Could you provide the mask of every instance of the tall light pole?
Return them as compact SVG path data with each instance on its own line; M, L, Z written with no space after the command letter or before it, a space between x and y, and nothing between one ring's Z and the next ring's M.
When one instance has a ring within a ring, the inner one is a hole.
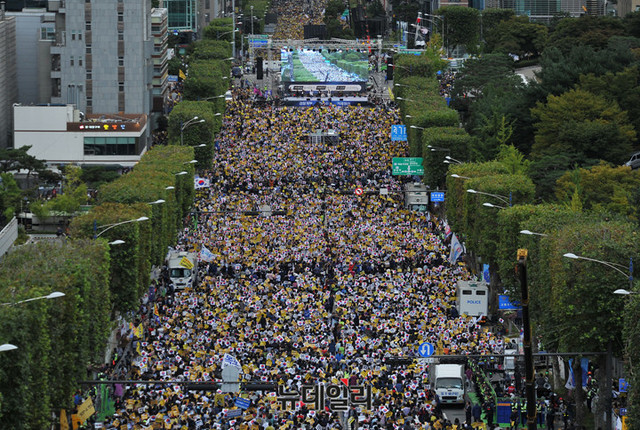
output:
M45 299L52 299L62 297L66 296L65 295L65 294L61 292L53 292L47 295L46 295L14 302L1 303L0 305L5 306L10 306L28 302Z
M143 216L138 218L134 219L106 225L102 226L97 226L97 224L94 220L93 231L94 229L94 239L96 239L104 233L109 230L117 226L129 223L146 221L150 218ZM98 234L98 229L105 229L100 232Z
M252 5L250 6L251 14L251 33L253 36L254 32L254 19L253 12L254 6Z
M512 204L511 202L512 200L510 195L509 197L490 193L483 192L472 189L467 189L466 192L474 194L478 194L490 196L498 199L504 203L509 205L510 207ZM451 160L453 159L447 156L446 158ZM458 160L453 160L456 161Z
M566 253L562 256L566 258L584 260L594 262L608 267L620 273L628 279L629 283L629 291L633 290L633 261L631 257L629 260L629 267L619 264L591 258L577 255L573 253ZM612 428L612 419L611 390L612 382L611 343L609 340L608 352L607 350L606 377L607 391L603 394L605 397L606 419L605 428L610 429ZM621 269L628 269L628 274Z
M181 146L184 145L183 140L183 133L184 129L193 124L205 122L205 120L203 119L198 120L198 116L194 116L193 118L180 125L180 142Z
M11 306L28 302L45 299L53 299L63 297L66 295L61 292L53 292L47 295L23 300L15 302L1 303L0 306ZM0 352L4 352L14 350L19 348L12 344L7 343L0 345Z

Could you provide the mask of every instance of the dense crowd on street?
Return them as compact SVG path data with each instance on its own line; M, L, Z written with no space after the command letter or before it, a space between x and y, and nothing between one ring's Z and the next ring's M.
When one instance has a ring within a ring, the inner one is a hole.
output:
M390 175L391 158L407 154L406 142L390 141L390 126L399 121L394 109L320 106L306 109L266 106L256 108L249 100L252 91L237 89L227 109L211 171L206 173L212 186L197 198L198 226L185 228L177 247L200 252L205 246L214 257L200 266L202 280L196 288L175 291L161 281L147 306L149 317L144 320L127 377L136 379L198 381L220 381L223 357L227 354L240 361L242 381L276 383L286 393L306 385L370 386L372 405L348 408L344 417L328 408L316 411L307 403L285 411L276 391L249 392L250 406L241 417L227 417L235 395L218 392L187 391L180 385L125 386L117 388L117 414L105 426L119 429L124 423L148 429L156 422L168 429L197 428L346 428L400 428L445 428L439 405L429 387L427 366L413 360L401 364L393 359L415 356L417 346L426 341L434 343L439 353L500 353L503 347L501 338L468 316L458 314L455 304L455 282L471 277L462 263L449 262L448 229L443 221L428 214L403 209L402 180ZM340 142L310 142L308 135L317 129L338 131ZM245 216L244 211L255 211L266 205L279 216ZM358 186L365 192L359 196L353 193ZM381 196L379 188L386 188L389 193Z
M430 386L428 365L415 359L420 343L431 342L439 354L501 353L504 348L502 337L456 309L455 282L471 278L465 264L449 261L450 230L443 220L427 212L415 212L404 209L403 186L411 178L391 175L391 159L408 155L406 142L390 141L390 125L400 123L397 110L379 106L342 108L320 104L306 109L254 104L255 92L248 85L235 88L227 107L210 171L202 172L210 181L210 188L197 194L195 212L196 222L187 221L178 241L177 249L201 252L199 283L194 287L175 291L165 276L152 285L132 331L132 351L110 377L164 381L220 382L224 365L238 368L241 381L277 385L242 394L251 404L239 412L234 405L237 394L214 391L188 391L182 383L115 386L116 414L105 421L106 429L399 429L425 429L454 428L443 416L441 406ZM282 1L272 3L279 16L277 37L302 38L302 24L321 19L324 2ZM341 396L284 404L278 400L287 393L300 391L303 385L349 393L360 385L371 392L370 401L353 397L340 412ZM339 140L309 139L316 130L337 132ZM272 212L272 216L247 215L247 211L262 213Z

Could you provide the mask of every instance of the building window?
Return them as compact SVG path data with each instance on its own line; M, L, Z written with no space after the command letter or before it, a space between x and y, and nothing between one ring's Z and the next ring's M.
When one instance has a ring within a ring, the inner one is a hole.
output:
M123 13L122 11L118 11L118 22L123 22Z
M92 107L92 97L87 97L86 100L86 106L88 107Z
M133 137L124 137L108 136L106 137L84 137L84 155L91 155L102 156L107 155L136 155L136 149L139 138ZM89 99L87 99L87 106L89 106Z
M71 32L72 38L72 40L76 40L76 32L74 31Z
M210 7L210 0L205 0L205 9L209 9Z
M86 54L91 54L91 50L92 48L90 44L87 44L86 47Z
M86 73L86 79L88 80L92 80L92 73L89 69Z
M119 87L119 91L122 92L124 92L124 82L119 82L118 87Z
M79 30L77 34L78 36L78 40L81 41L82 39L82 34Z
M41 40L55 40L56 38L55 28L41 28Z
M70 56L70 66L74 66L74 56Z
M83 66L83 57L79 56L78 59L78 66L81 66L79 67Z
M123 41L124 39L124 35L121 33L119 33L118 36L118 41Z
M91 21L87 21L85 24L85 30L87 31L91 31L91 25L92 25Z
M124 57L118 57L118 66L123 67L124 65Z

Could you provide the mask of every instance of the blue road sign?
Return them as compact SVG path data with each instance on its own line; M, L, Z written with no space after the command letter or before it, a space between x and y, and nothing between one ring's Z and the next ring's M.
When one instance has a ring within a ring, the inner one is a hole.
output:
M512 303L510 300L508 295L500 295L498 296L499 300L499 309L502 310L518 310L521 308L520 307L519 303Z
M430 357L434 352L434 346L431 344L426 342L422 344L419 346L418 351L421 357Z
M619 390L617 391L623 392L627 392L628 386L628 381L627 383L626 379L620 378L619 381Z
M391 128L391 140L394 141L407 141L407 135L406 126L404 125L392 125Z
M627 408L620 408L620 416L626 416L627 414Z
M251 403L252 402L248 399L246 399L238 397L238 398L235 399L235 405L240 408L243 409L247 409L250 407Z
M431 192L430 195L430 200L432 203L437 202L444 202L445 200L445 193L443 192Z

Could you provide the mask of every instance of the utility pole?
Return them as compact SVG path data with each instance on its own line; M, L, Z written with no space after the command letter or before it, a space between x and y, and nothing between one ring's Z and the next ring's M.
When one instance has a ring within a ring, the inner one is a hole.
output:
M521 296L523 327L523 343L525 366L525 385L527 405L527 430L536 430L537 426L536 421L536 413L534 371L529 310L529 296L526 269L526 265L527 249L519 249L517 255L518 259L517 266L518 275L521 286Z

